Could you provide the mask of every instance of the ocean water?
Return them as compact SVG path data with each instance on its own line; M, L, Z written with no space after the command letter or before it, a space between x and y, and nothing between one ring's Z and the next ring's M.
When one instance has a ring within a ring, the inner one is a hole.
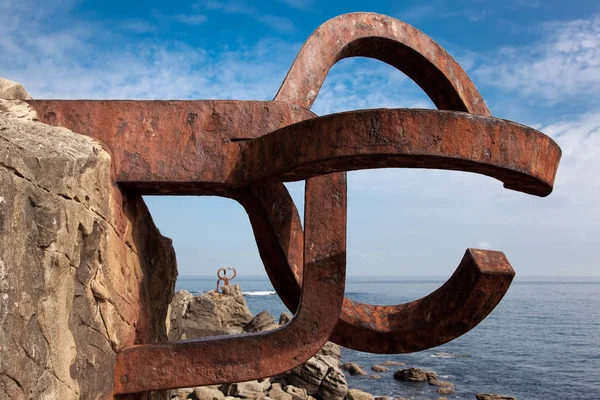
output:
M449 399L474 399L477 392L496 393L514 396L521 400L579 399L600 400L600 281L586 280L579 282L542 281L534 280L515 281L500 304L484 321L471 331L451 342L435 348L411 354L391 355L378 355L342 349L342 360L358 362L368 373L372 365L388 360L405 362L409 366L435 371L442 379L456 383L457 394L445 396ZM345 296L358 301L375 304L395 304L407 302L425 296L439 287L444 281L433 279L406 279L394 277L348 277ZM412 384L395 381L392 376L395 366L389 372L377 373L383 378L375 379L367 377L347 377L350 387L364 390L378 396L399 396L414 399L438 399L437 388L426 384ZM280 312L288 311L278 297L266 277L238 277L232 283L241 285L249 308L255 314L263 310L271 311L277 321ZM184 289L196 293L215 289L217 278L199 277L179 277L176 290ZM438 352L448 353L437 357Z

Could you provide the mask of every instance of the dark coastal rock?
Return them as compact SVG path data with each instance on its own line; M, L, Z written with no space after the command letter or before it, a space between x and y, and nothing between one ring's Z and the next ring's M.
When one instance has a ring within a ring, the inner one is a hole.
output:
M369 378L374 379L380 379L382 378L381 375L375 374L371 375L369 375Z
M281 326L286 324L292 320L292 316L289 314L285 312L284 312L280 314L279 321L279 325Z
M407 365L403 362L393 361L389 361L389 360L384 362L380 365L387 366L404 366Z
M349 389L346 398L348 400L373 400L375 399L373 395L369 393L356 389Z
M446 395L447 394L454 394L456 393L456 389L453 387L440 387L437 389L437 393L440 394Z
M476 399L479 400L517 400L515 397L502 395L496 394L489 394L481 393L476 395Z
M382 372L389 371L389 368L382 365L373 365L371 368L372 371L378 372Z
M353 376L358 375L368 375L357 363L351 362L347 362L343 364L342 363L341 369L348 372L349 374Z
M407 368L409 369L404 369L396 371L393 376L396 380L411 382L423 382L428 381L428 376L427 372L419 368Z
M273 316L269 312L265 310L256 315L245 327L244 330L246 332L253 332L270 330L278 328L279 326L275 321Z
M436 373L432 371L426 371L426 375L427 379L429 382L436 381L438 380L438 377Z
M432 385L442 387L454 387L455 385L454 383L437 379L438 378L432 378L428 379L429 384Z

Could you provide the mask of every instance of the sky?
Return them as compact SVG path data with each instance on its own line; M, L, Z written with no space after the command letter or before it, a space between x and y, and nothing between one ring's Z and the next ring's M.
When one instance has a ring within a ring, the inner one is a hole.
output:
M545 199L503 189L501 183L488 177L459 172L411 169L380 169L348 173L348 275L450 276L469 247L504 251L518 276L600 276L600 241L600 2L595 0L415 1L338 1L294 0L260 1L217 0L197 1L62 1L0 0L0 76L22 83L35 99L272 99L301 46L311 32L328 19L347 12L372 11L395 17L420 29L444 47L468 73L495 116L531 126L556 139L563 153L553 193ZM232 265L243 275L265 275L248 220L243 208L232 200L214 197L167 197L145 197L155 222L163 234L173 239L181 275L213 275L220 266ZM386 64L371 59L346 59L333 66L312 110L320 115L355 109L388 107L435 108L425 94L406 76ZM286 183L302 216L303 182Z

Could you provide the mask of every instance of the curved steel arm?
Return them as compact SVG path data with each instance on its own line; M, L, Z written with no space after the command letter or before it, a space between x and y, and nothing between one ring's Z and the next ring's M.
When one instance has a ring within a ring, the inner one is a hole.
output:
M414 109L374 109L333 114L304 121L283 128L248 142L243 152L239 180L262 182L270 180L285 181L295 181L322 174L324 170L329 173L372 168L419 168L457 170L487 175L504 182L506 188L540 196L546 196L551 193L561 153L560 148L551 138L536 130L510 121L458 112Z
M492 176L504 182L506 187L543 197L551 192L561 151L553 140L537 131L515 123L462 113L425 110L395 110L387 109L344 113L316 118L290 126L249 142L244 153L247 159L243 173L262 181L274 175L280 180L303 179L325 171L336 172L343 170L384 167L414 167L464 170ZM477 325L502 299L515 273L502 253L469 249L455 274L442 288L421 300L397 306L375 306L345 300L340 319L331 340L339 344L357 350L380 353L399 353L416 351L441 345L465 333ZM301 226L291 199L284 187L258 185L240 201L248 210L265 268L277 292L291 312L296 310L302 264L301 255ZM255 220L256 215L270 223L265 224Z
M330 336L337 322L344 295L346 256L346 174L336 174L308 179L306 185L303 284L299 309L292 321L281 328L268 332L134 346L122 350L117 356L114 394L122 394L162 389L197 386L257 379L275 375L287 371L308 360L323 346Z
M294 104L304 108L311 108L331 67L341 59L358 56L373 58L389 64L404 73L421 87L439 109L462 111L480 115L491 115L490 111L473 83L457 62L440 46L427 35L408 24L388 16L374 13L361 12L341 15L331 19L318 27L309 37L299 52L274 100Z
M339 323L331 339L337 343L356 350L378 353L407 353L428 349L450 341L464 334L476 326L496 307L507 291L514 277L514 271L502 252L472 249L468 249L455 272L441 287L424 298L404 304L385 306L371 305L345 299Z

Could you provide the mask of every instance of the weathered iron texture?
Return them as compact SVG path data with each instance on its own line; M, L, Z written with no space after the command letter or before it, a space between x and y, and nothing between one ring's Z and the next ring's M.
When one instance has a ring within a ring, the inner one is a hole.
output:
M216 290L217 294L219 292L220 282L223 281L223 286L227 286L229 285L229 281L233 279L237 276L237 271L232 267L223 267L218 269L217 274L218 279L217 281ZM229 270L233 271L233 275L230 277L227 276L227 271L230 271ZM223 272L222 276L221 272Z
M331 174L308 179L306 184L305 203L304 270L300 304L298 311L290 323L281 328L264 333L252 333L216 338L208 338L134 346L124 350L118 356L115 373L115 394L251 380L275 375L291 369L312 357L327 341L336 324L344 295L346 255L346 174Z
M419 300L395 306L376 306L343 299L345 263L346 171L370 168L431 168L474 172L501 180L507 188L543 197L551 193L561 152L554 140L533 129L509 121L493 118L477 89L462 68L436 42L417 29L393 18L371 13L354 13L336 17L319 27L306 41L273 101L93 101L29 100L43 122L68 128L100 140L113 155L115 181L126 190L135 190L142 194L217 195L235 199L247 210L266 271L280 297L295 316L291 323L275 331L240 336L140 345L124 349L118 356L115 373L115 394L258 379L288 370L310 358L327 339L353 349L382 353L412 352L436 346L468 332L489 314L503 297L515 274L502 252L468 249L453 276L438 290ZM440 111L405 109L361 110L319 117L309 111L330 68L340 59L359 56L375 58L402 71L423 89ZM304 231L294 203L282 182L307 179Z

